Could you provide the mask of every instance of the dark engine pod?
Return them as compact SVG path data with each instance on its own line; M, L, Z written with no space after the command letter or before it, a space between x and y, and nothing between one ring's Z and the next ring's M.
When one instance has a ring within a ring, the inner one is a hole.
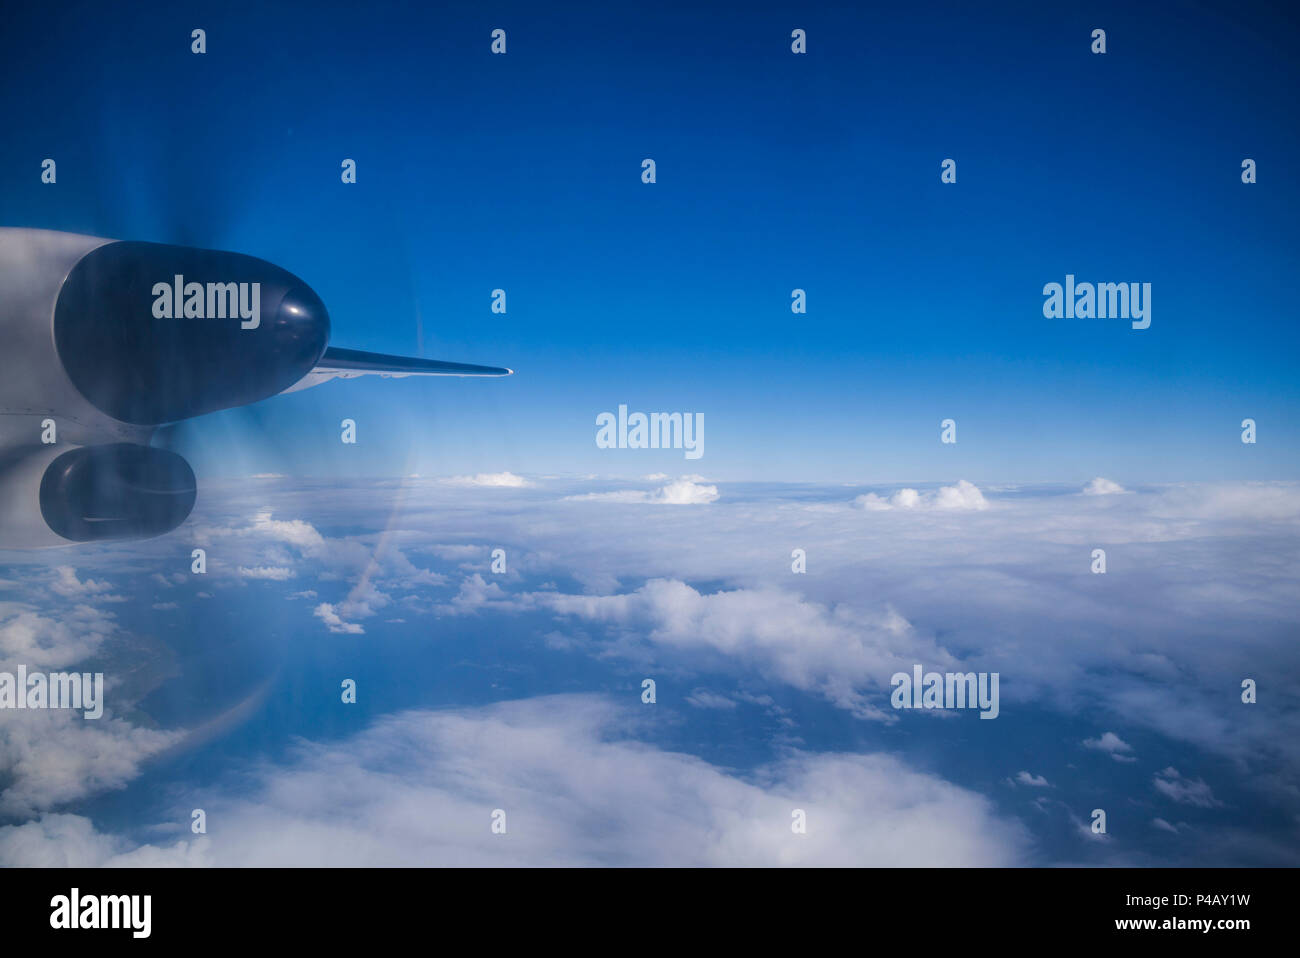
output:
M74 386L99 410L123 422L144 425L162 424L265 399L295 384L314 367L325 350L329 335L329 318L323 302L302 280L269 262L241 254L123 240L93 249L71 269L57 299L54 315L54 340L61 361Z
M63 538L79 542L100 540L148 538L172 531L188 517L196 498L196 478L190 466L181 456L166 450L126 443L77 448L55 458L46 469L40 482L39 501L42 516L50 529Z

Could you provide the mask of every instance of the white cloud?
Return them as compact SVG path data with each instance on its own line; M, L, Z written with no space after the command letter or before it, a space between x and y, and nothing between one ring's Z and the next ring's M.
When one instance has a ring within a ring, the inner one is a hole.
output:
M96 865L158 863L230 866L629 865L668 866L994 866L1023 864L1033 851L1022 825L998 817L988 800L884 754L810 754L795 751L743 778L697 758L626 739L618 731L636 711L593 696L559 696L509 702L482 709L399 713L340 743L304 744L286 767L263 767L236 789L185 796L184 808L201 807L222 824L222 840L127 849L119 839L96 834L84 818L48 816L34 827L0 828L0 863ZM489 814L495 807L506 810L507 834L491 834ZM807 835L792 833L792 810L806 811Z
M472 476L463 476L450 478L445 480L448 484L477 487L494 487L525 488L535 486L533 482L525 478L507 471L498 473L479 474Z
M1107 495L1125 493L1126 491L1122 486L1111 480L1101 477L1096 477L1087 484L1083 490L1083 494L1088 495Z
M679 580L653 579L634 592L609 596L580 596L541 592L527 595L527 602L562 614L612 626L625 634L617 649L625 655L690 656L699 668L756 669L771 678L817 693L862 718L894 722L897 713L882 710L889 676L919 660L945 666L957 660L930 641L915 635L906 620L890 610L870 616L847 606L827 607L779 589L737 590L703 594Z
M652 494L648 501L668 504L683 505L706 504L716 501L719 497L716 485L705 485L692 478L684 477L670 482Z
M978 487L966 480L961 480L954 486L944 486L931 493L923 493L911 488L904 488L885 498L873 493L858 496L854 501L855 506L870 511L933 509L958 510L984 510L989 508L989 504Z
M25 816L109 789L121 788L136 776L143 761L178 742L182 733L136 727L119 718L111 717L107 705L104 716L97 720L84 720L81 711L64 709L6 710L0 728L0 776L7 780L0 796L0 816Z
M813 721L796 691L823 696L846 708L889 708L886 682L896 660L945 672L947 661L1002 673L1002 722L987 722L1003 743L1002 723L1029 707L1126 728L1175 766L1201 768L1195 748L1228 758L1241 769L1236 788L1266 795L1279 819L1295 815L1300 784L1300 702L1287 687L1275 687L1265 708L1243 708L1229 676L1293 675L1300 664L1293 628L1300 612L1292 571L1300 561L1300 484L1278 482L1150 486L1102 500L1076 494L1078 489L1002 487L987 509L938 508L938 492L918 491L916 503L862 515L840 487L742 488L702 510L579 509L557 497L603 487L556 477L554 496L521 505L519 496L431 481L418 488L346 483L308 495L291 483L242 484L234 504L209 496L204 513L231 523L194 528L195 544L221 550L203 583L209 594L231 585L239 567L293 567L299 575L283 592L310 585L331 603L337 626L358 630L338 595L370 575L356 608L388 595L403 615L535 613L519 626L540 653L623 658L673 675L679 689L743 686L779 696L793 723ZM112 618L86 618L90 631L32 604L0 605L0 656L32 665L33 656L70 661L101 648ZM71 579L81 588L144 582L175 553L176 539L82 550ZM1203 781L1162 774L1149 798L1217 801ZM512 576L470 576L467 586L456 564L479 562L497 542L510 546ZM45 560L2 570L22 596L43 595L52 573ZM1136 762L1132 748L1117 735L1083 724L1073 737L1121 762ZM436 592L440 573L396 560L402 548L438 564L440 547L459 552L449 568L461 592ZM1107 545L1110 575L1088 576L1088 555L1100 543ZM788 555L795 546L809 550L809 576L791 575ZM606 595L542 597L544 579L571 593L591 588ZM1107 763L1079 762L1092 780L1124 771ZM891 609L912 626L896 637L880 624ZM647 595L654 579L695 593ZM347 529L375 531L341 538L320 534L345 523ZM109 592L82 595L83 617ZM1209 825L1197 824L1197 848L1209 848ZM799 660L804 627L813 636L807 661ZM897 727L864 729L864 736L897 735ZM1269 841L1264 826L1250 823L1260 844ZM40 808L50 792L35 790L31 806ZM4 760L42 743L36 735Z
M1034 787L1050 787L1049 783L1044 776L1036 776L1024 770L1017 772L1016 778L1016 782L1023 785Z
M133 709L132 692L118 680L124 675L136 680L146 676L158 657L148 642L120 634L114 615L87 604L60 600L39 611L26 603L0 602L0 669L11 672L21 665L32 671L63 671L95 658L94 671L104 671L103 716L87 721L80 709L4 709L0 714L0 817L24 817L110 789L123 787L137 775L143 762L176 743L183 733L135 726L120 717ZM78 580L81 596L93 600L104 593Z
M516 611L528 605L528 599L517 599L508 595L496 582L488 583L479 572L464 578L457 594L446 604L438 607L441 613L454 615L475 614L487 608L500 611Z
M697 688L685 698L687 703L697 708L721 710L728 710L735 709L738 704L735 700L703 688Z
M699 476L684 476L670 482L656 490L622 490L609 492L580 494L564 497L569 501L600 501L626 503L642 503L676 505L698 505L718 501L719 493L715 485L702 484Z
M253 531L269 538L293 545L308 552L322 548L325 544L324 537L310 524L298 519L290 520L273 520L271 511L263 511L255 515L252 526Z
M352 588L343 602L337 606L338 614L348 619L369 617L375 615L378 610L384 608L390 604L389 596L381 590L373 579L364 576Z
M936 496L934 504L936 508L947 509L966 509L983 510L988 508L988 504L980 490L973 484L965 480L961 480L954 486L940 488Z
M181 841L169 848L146 845L133 848L123 839L96 831L90 819L72 814L45 814L36 820L22 824L0 827L0 864L34 867L155 867L204 865L210 862L206 852L210 840L204 837L191 842Z
M1211 787L1200 779L1190 779L1181 775L1176 768L1168 767L1156 774L1152 781L1155 788L1173 801L1203 808L1210 808L1222 806L1222 802L1214 798Z
M650 522L641 509L578 511L560 500L530 502L526 518L493 491L429 482L413 497L403 488L354 483L310 499L289 485L263 484L249 498L266 517L256 527L236 527L222 545L226 564L296 566L300 575L355 582L366 575L403 602L403 613L512 613L540 606L510 577L463 587L460 596L412 605L410 595L428 590L403 583L442 578L429 570L405 571L397 545L435 555L455 549L463 562L477 562L495 542L513 543L511 568L545 579L573 581L598 594L638 587L653 578L721 584L720 591L788 589L790 548L806 548L815 574L798 580L812 602L872 619L890 607L917 623L912 660L931 666L931 646L1015 676L1002 687L1004 707L1018 701L1062 710L1104 709L1132 725L1278 771L1277 793L1300 786L1300 716L1293 707L1271 715L1232 707L1236 698L1217 694L1224 674L1293 673L1300 663L1290 637L1300 606L1288 569L1300 559L1300 483L1247 482L1154 486L1104 500L1033 488L1001 486L996 508L938 508L939 492L917 492L912 506L889 504L865 523L849 503L781 486L718 501L698 510L658 510ZM579 646L591 654L639 653L667 666L702 667L701 648L650 642L629 621L615 650L601 634ZM347 515L353 528L392 529L383 536L325 539L307 522L271 524L269 510L316 509L311 515ZM1111 575L1078 578L1097 542L1107 542ZM772 672L771 654L741 650L727 669ZM555 478L560 493L584 494L591 481ZM283 543L296 529L305 549L291 556ZM1242 643L1223 643L1222 634L1248 631ZM1133 759L1123 750L1107 752L1118 762ZM540 634L567 632L567 627L543 626ZM956 502L977 502L973 495L948 496Z
M313 614L324 622L331 633L364 634L364 629L361 625L344 621L337 613L333 604L327 603L321 603L315 607Z
M0 602L0 664L10 670L21 663L31 669L53 668L59 669L81 661L97 653L115 627L113 615L81 603L70 608L47 613L38 611L23 603Z
M1223 482L1173 485L1163 489L1152 505L1151 513L1161 519L1176 518L1222 521L1300 520L1300 484L1292 482Z
M1088 738L1081 743L1087 748L1106 752L1117 762L1136 762L1136 757L1132 755L1133 750L1131 746L1114 733L1108 731L1098 738Z
M84 582L78 579L75 567L64 565L57 567L54 571L54 578L49 584L50 590L57 594L66 598L85 598L102 595L107 592L111 587L109 583L88 578Z
M259 508L248 525L198 525L194 531L194 540L208 544L219 541L225 561L220 567L208 568L213 580L220 581L224 568L242 580L250 579L282 582L292 578L317 578L321 581L351 581L351 587L345 599L331 605L328 614L316 609L313 614L327 622L332 631L356 632L360 627L342 620L369 616L390 603L390 589L414 590L446 584L446 576L414 565L399 545L410 537L399 530L389 530L367 536L327 537L312 524L302 519L275 519L273 509ZM297 590L288 597L317 598L317 589ZM289 485L283 490L291 501L297 501L296 489ZM274 493L259 493L259 501ZM363 510L372 503L361 503Z

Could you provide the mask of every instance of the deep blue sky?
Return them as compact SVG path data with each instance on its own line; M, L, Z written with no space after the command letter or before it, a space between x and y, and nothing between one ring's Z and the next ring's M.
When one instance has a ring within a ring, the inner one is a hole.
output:
M191 425L179 439L201 472L437 474L490 471L638 474L682 470L731 479L1056 481L1293 478L1300 473L1294 300L1297 130L1295 31L1286 14L1247 4L1003 4L997 12L957 3L860 10L762 4L538 8L535 4L244 5L30 8L10 12L1 43L0 209L2 223L240 250L275 262L305 278L330 306L336 345L513 366L512 381L341 382ZM594 417L622 402L640 410L705 413L705 457L597 450ZM1115 320L1044 320L1041 287L1069 273L1082 280L1151 282L1154 320L1144 332ZM342 447L336 424L357 419L363 445ZM1259 421L1259 445L1242 446L1238 423L1247 415ZM942 418L959 421L958 446L938 443ZM791 288L808 290L808 316L790 314ZM507 56L488 53L492 28L508 30ZM808 30L809 54L790 54L791 28ZM39 183L39 162L57 158L58 185ZM207 29L208 54L189 53L191 28ZM359 162L357 185L339 183L342 157ZM1108 54L1089 53L1092 28L1107 29ZM1258 184L1239 182L1243 157L1259 162ZM943 158L958 160L958 184L939 183ZM489 294L506 288L510 312L490 314ZM658 161L658 183L640 183L642 158Z

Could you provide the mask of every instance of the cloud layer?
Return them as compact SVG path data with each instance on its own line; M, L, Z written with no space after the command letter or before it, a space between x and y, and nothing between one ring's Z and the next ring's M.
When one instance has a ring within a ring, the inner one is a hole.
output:
M612 733L623 725L616 704L593 696L571 696L510 702L480 710L398 713L345 742L303 745L288 765L258 770L246 791L194 796L208 814L207 836L136 847L94 831L85 819L63 815L0 830L0 864L296 866L393 865L969 866L1018 864L1030 843L1023 827L999 818L985 799L885 755L793 753L743 779L691 756L652 748ZM490 830L496 809L505 812L505 834ZM796 810L802 811L807 832L794 832Z
M999 671L1003 703L988 742L1011 742L1044 712L1082 724L1068 736L1081 772L1046 755L1003 765L987 783L1004 795L1036 796L1029 811L1074 821L1092 808L1072 791L1079 774L1118 783L1145 808L1144 830L1168 837L1195 833L1202 849L1256 801L1269 811L1241 825L1300 814L1300 697L1282 678L1300 671L1293 626L1300 614L1293 570L1300 566L1300 485L1286 483L1178 485L1080 495L1080 487L979 489L968 483L869 488L744 486L655 476L636 489L603 481L529 478L524 485L417 480L313 488L277 481L247 483L210 497L180 538L78 549L75 566L64 557L12 555L0 608L0 660L57 669L101 662L115 686L103 722L62 713L0 713L0 815L37 837L48 832L106 861L141 851L138 843L95 834L62 814L98 791L129 786L146 764L186 738L185 729L154 727L132 709L165 671L140 626L163 635L206 607L241 610L249 597L282 603L297 642L371 642L399 622L426 636L476 629L507 636L529 655L570 656L672 677L687 722L734 721L756 706L770 719L765 744L800 749L759 769L687 773L691 758L641 743L585 698L535 700L584 711L585 720L550 717L544 727L613 758L650 749L661 768L754 811L811 790L815 781L871 782L893 755L890 775L931 775L908 767L909 750L941 716L901 715L889 707L888 677L920 663L929 671ZM806 747L830 708L843 717L840 742L893 734L889 748ZM143 850L192 862L235 860L208 840ZM454 754L442 713L409 712L402 719ZM501 731L513 722L510 711L463 713L458 728ZM470 801L429 770L430 794L452 804ZM252 805L218 794L251 828L265 825ZM199 578L188 571L191 547L207 550L209 571ZM274 810L278 769L267 768L261 804ZM685 509L622 508L671 499L680 482ZM440 833L429 842L453 857L469 848ZM295 760L294 771L308 777L310 750L345 747L321 741ZM1249 833L1233 839L1239 847L1266 849L1269 841ZM313 813L304 819L331 833L345 826ZM508 776L472 770L508 793ZM1093 574L1093 553L1106 551L1107 573ZM1243 702L1242 683L1258 683L1258 701ZM385 773L360 762L353 772L359 779ZM559 838L532 850L561 856ZM970 847L970 860L990 860L988 849ZM346 747L381 745L363 734ZM720 827L703 813L694 828ZM770 858L787 846L759 844ZM1091 843L1123 854L1113 840ZM494 572L496 549L509 560Z

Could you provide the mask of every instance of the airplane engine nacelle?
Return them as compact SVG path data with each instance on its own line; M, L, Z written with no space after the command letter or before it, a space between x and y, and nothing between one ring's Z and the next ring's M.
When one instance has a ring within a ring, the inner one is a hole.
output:
M325 304L307 284L282 268L248 255L143 242L119 241L98 246L82 256L65 276L53 310L54 343L64 370L74 386L98 410L126 424L157 425L262 400L285 390L311 372L326 349L330 326Z
M188 517L196 498L196 478L189 464L180 456L165 450L128 443L114 443L95 446L27 450L9 454L0 464L0 548L29 548L111 540L151 538L173 530Z

